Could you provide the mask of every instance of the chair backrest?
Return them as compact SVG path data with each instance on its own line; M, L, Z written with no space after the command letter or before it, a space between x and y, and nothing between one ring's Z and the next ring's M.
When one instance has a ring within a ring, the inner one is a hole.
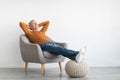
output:
M40 46L36 44L32 44L25 34L21 34L23 35L20 35L20 49L22 58L24 62L40 62L40 58L43 59L40 57L44 56L42 55L43 56L39 55L40 51L39 49L41 48L37 48Z
M20 40L26 43L32 43L30 41L25 34L21 34L23 35L20 35Z
M25 51L26 47L26 43L30 43L29 39L27 38L25 34L21 34L19 38L20 38L19 46L20 46L21 55L23 60L26 61L26 58L24 53L26 53L26 49Z
M23 35L20 35L20 39L26 43L32 43L30 41L25 34L21 34ZM47 36L50 41L53 42L54 42L51 38Z

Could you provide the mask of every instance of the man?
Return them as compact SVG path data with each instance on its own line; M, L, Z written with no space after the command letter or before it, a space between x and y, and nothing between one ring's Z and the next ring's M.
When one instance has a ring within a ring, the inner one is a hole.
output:
M31 20L28 25L24 24L26 23L20 22L20 26L23 30L28 38L29 38L32 43L36 43L40 45L40 46L43 51L47 51L51 53L52 54L57 55L61 55L68 58L76 61L77 62L81 62L83 60L84 56L84 55L86 52L84 48L80 49L80 51L76 51L65 48L58 45L53 42L49 42L51 41L46 37L46 34L45 34L47 30L49 25L49 21L42 22L38 24L37 23L35 20ZM42 27L42 29L40 30L37 29L40 27Z

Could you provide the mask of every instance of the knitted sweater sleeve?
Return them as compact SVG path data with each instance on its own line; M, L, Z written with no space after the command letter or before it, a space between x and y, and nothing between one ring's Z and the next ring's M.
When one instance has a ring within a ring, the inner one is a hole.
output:
M25 33L26 34L30 32L28 26L28 25L23 22L20 22L19 24L22 29Z
M43 28L39 31L42 31L44 34L47 30L49 25L49 21L46 21L41 23L40 22L39 27L43 26Z

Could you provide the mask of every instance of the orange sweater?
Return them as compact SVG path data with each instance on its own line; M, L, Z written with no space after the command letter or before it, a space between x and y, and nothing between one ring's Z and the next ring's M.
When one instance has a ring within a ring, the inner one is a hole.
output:
M23 22L20 22L20 27L22 28L26 35L32 43L36 43L40 45L45 42L49 42L49 40L46 36L45 32L47 31L49 23L49 21L45 21L47 22L43 22L39 24L39 27L43 26L43 28L39 31L31 31L28 26L28 25Z

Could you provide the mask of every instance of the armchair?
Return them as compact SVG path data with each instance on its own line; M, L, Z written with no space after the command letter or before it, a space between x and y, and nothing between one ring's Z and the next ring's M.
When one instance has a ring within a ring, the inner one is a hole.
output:
M45 71L45 63L59 63L60 72L62 72L62 67L61 62L63 62L65 58L66 57L64 57L60 55L55 55L51 54L48 52L42 51L40 46L38 45L40 44L35 44L30 42L28 38L27 38L25 34L21 34L23 35L20 35L20 41L19 46L20 44L20 50L22 58L25 63L25 69L24 67L25 71L26 72L27 72L28 64L29 63L40 63L41 65L41 71L43 75ZM67 44L65 43L57 43L57 42L55 43L61 45L59 46L67 47ZM54 40L52 40L48 37L52 42Z

